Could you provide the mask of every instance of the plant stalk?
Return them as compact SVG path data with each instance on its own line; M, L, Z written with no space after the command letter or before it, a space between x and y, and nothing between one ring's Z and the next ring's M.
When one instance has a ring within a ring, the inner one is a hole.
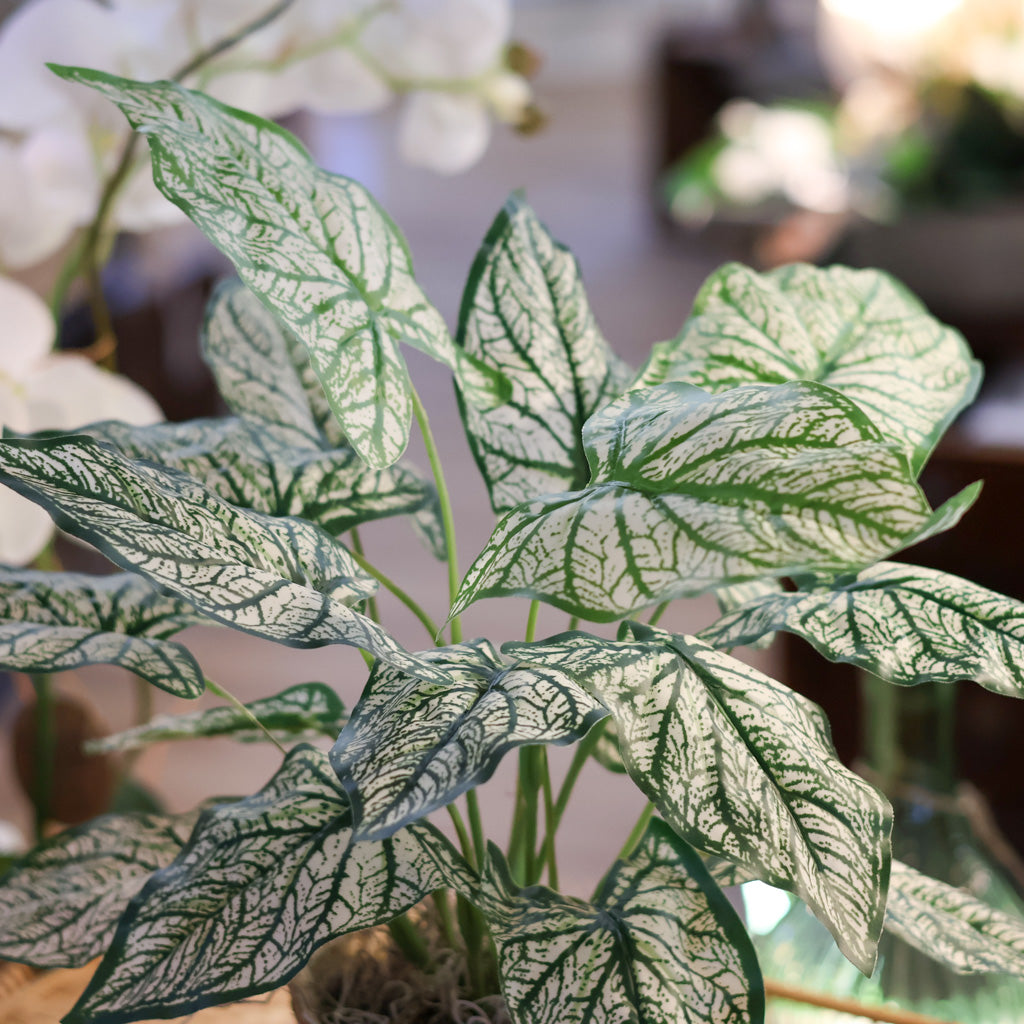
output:
M542 853L546 850L546 859L550 886L556 891L559 887L559 876L558 872L555 839L558 823L555 817L555 808L547 752L546 748L541 748L542 764L542 777L545 821L545 838L542 847Z
M389 932L404 956L412 965L424 972L430 972L434 966L426 941L408 916L403 915L394 919L388 923Z
M437 625L417 602L402 588L389 577L366 559L362 553L353 548L351 553L355 562L375 579L413 613L430 635L432 643L437 641L441 631Z
M422 435L438 494L446 543L449 593L449 605L453 605L459 589L460 578L456 546L454 517L449 493L445 480L440 455L429 424L428 415L414 387L412 393L413 408ZM462 638L461 624L458 615L450 620L450 634L452 643L460 643Z
M486 858L486 842L479 803L475 789L469 789L465 795L477 869L482 871Z
M205 679L206 686L211 692L232 704L246 718L261 731L279 750L284 756L288 753L282 745L265 726L240 699L221 686L209 679Z
M365 562L365 553L359 532L357 527L353 527L350 532L351 540L352 544L351 549L351 554L359 556L363 563ZM367 599L367 613L369 618L376 623L381 623L381 619L376 594ZM356 563L361 565L362 568L362 563Z
M670 603L668 600L658 605L650 617L647 624L651 626L657 625L667 609Z
M553 806L553 828L557 831L580 773L599 741L608 719L606 718L597 722L577 745L574 755ZM537 855L540 860L548 859L549 839L547 835Z
M649 800L617 856L616 860L626 860L634 851L639 844L653 816L655 808L653 803Z

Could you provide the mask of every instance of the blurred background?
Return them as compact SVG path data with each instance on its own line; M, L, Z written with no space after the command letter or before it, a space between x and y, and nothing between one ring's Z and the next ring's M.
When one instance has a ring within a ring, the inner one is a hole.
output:
M795 260L883 267L902 279L939 317L960 329L987 367L978 406L960 420L933 458L922 481L934 506L976 478L986 480L982 497L960 527L906 556L1024 599L1024 549L1019 540L1024 477L1024 1L1011 0L516 0L512 32L540 61L531 87L545 127L527 136L499 126L481 160L460 175L444 176L404 164L395 156L395 113L349 116L297 113L286 120L326 168L357 178L375 194L409 239L421 285L453 326L473 254L509 192L521 188L540 217L578 259L597 319L616 351L636 366L652 343L676 335L705 276L725 260L738 259L764 269ZM119 369L149 391L172 421L220 411L198 352L196 333L205 298L228 268L190 225L122 238L104 274L119 341ZM964 686L954 712L956 774L985 794L996 822L987 833L1011 877L1024 846L1024 776L1016 758L1024 731L1024 705ZM353 704L366 677L362 661L348 649L298 653L223 630L195 629L184 635L208 673L248 700L300 681L323 678ZM258 747L206 741L151 749L137 762L136 772L171 809L183 809L214 793L251 792L274 769L275 753ZM600 875L641 806L628 780L596 769L568 816L561 849L567 890L584 895ZM459 522L463 570L490 534L493 517L462 432L452 389L443 369L411 351L407 356L442 446ZM759 665L826 707L840 754L850 763L864 753L856 678L782 639L769 650L750 654ZM403 525L384 523L366 529L368 555L443 619L444 574ZM125 728L134 718L133 692L122 674L105 668L61 676L60 690L88 708L86 731ZM14 772L10 740L25 689L16 680L3 691L0 814L28 834L29 809ZM467 615L467 635L518 636L525 625L527 603L487 601ZM85 348L94 341L89 310L72 293L62 334L64 346ZM682 631L697 630L715 615L712 602L675 604L661 624ZM424 647L416 622L384 595L383 611L404 644ZM499 835L503 818L490 793L511 797L513 782L500 774L484 793ZM45 281L54 268L45 262L14 274L29 285ZM89 565L89 554L64 544L67 564ZM564 615L544 613L540 630L565 629ZM157 711L181 710L166 694L157 695ZM411 457L426 465L415 440Z

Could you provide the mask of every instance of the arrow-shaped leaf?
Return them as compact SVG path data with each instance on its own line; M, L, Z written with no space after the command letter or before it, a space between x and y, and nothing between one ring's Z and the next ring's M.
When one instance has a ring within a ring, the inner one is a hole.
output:
M898 861L893 861L885 928L923 953L961 973L1002 972L1024 977L1024 921L989 906L964 890L933 879Z
M233 417L139 426L110 421L90 425L82 431L118 449L130 459L142 459L187 473L227 503L275 516L294 516L309 520L336 537L362 523L384 517L435 510L437 498L435 489L412 470L398 465L382 470L371 469L349 448L325 451L307 446L297 448L278 427Z
M762 274L738 264L728 264L711 275L696 299L693 315L676 339L658 346L637 381L647 385L672 380L684 381L715 393L754 382L775 383L799 379L820 381L840 391L857 403L886 437L907 449L916 474L955 415L975 398L982 371L960 334L931 317L921 303L898 282L878 270L857 270L836 266L822 269L799 263Z
M507 644L502 650L526 664L559 667L602 701L617 723L622 756L630 775L675 830L698 849L749 866L759 878L797 893L829 928L843 952L866 973L871 973L882 923L890 861L891 810L884 797L839 762L831 743L827 721L818 707L776 681L696 640L633 624L629 638L615 643L580 633L569 633L537 645Z
M517 890L498 851L494 847L480 897L498 953L502 987L512 1018L520 1024L587 1024L610 1021L650 1024L760 1024L764 1019L764 988L752 945L738 917L693 850L661 822L654 821L630 860L616 862L592 904L564 897L542 886Z
M165 639L187 626L205 619L180 599L161 593L140 577L129 573L104 576L23 570L0 571L0 668L32 673L47 673L96 664L115 664L127 669L154 685L180 697L194 698L206 689L203 673L192 654L182 645Z
M107 815L63 832L34 850L0 880L0 957L42 968L78 967L104 952L127 905L154 872L170 864L186 842L197 819L198 811L167 817L151 814Z
M433 891L451 883L467 889L474 882L468 868L444 837L428 824L417 824L382 842L353 843L347 802L324 754L306 746L294 748L272 780L256 796L205 811L185 848L170 866L156 874L128 907L108 952L79 1002L65 1020L69 1024L117 1024L150 1016L169 1017L192 1013L203 1007L261 993L286 983L303 965L316 948L333 937L391 920Z
M510 401L488 412L459 401L473 453L487 482L494 511L503 512L540 494L578 489L586 484L589 474L581 436L583 424L601 405L623 392L632 372L614 356L593 318L574 257L550 236L529 207L517 196L511 197L495 220L473 265L462 303L457 342L468 352L502 373L512 386Z
M365 691L331 753L331 762L350 798L356 839L379 839L453 801L458 795L490 778L504 754L526 744L565 744L579 739L607 711L558 668L521 667L503 662L487 641L476 641L423 653L421 657L443 668L448 681L436 686L381 665L374 669Z
M234 706L222 706L179 715L158 715L142 725L85 743L88 753L104 753L138 749L158 742L216 736L228 736L241 741L260 741L266 738L265 733L254 725L251 718ZM343 704L335 692L323 683L303 683L288 688L273 696L248 703L244 707L277 739L294 739L316 734L335 739L348 718Z
M150 146L154 179L159 189L188 215L235 266L241 278L307 347L312 365L350 444L367 463L378 468L394 464L406 446L412 412L411 383L398 343L410 344L454 369L471 400L487 407L506 398L501 381L455 347L442 318L415 283L408 247L396 227L362 185L317 168L297 140L279 126L168 82L142 83L87 69L52 67L61 77L90 86L120 106L133 128L146 135Z
M863 571L856 578L811 592L784 593L760 598L723 617L700 636L718 648L748 644L768 632L782 630L801 636L829 660L854 664L893 683L908 685L930 681L947 682L969 680L1000 694L1024 697L1024 604L950 574L916 566L884 562Z
M304 461L314 465L319 460L310 453L316 449L330 453L324 464L331 467L332 489L340 501L339 483L349 486L348 515L315 520L333 533L332 522L356 522L393 514L411 514L414 525L438 558L445 558L444 537L436 489L409 464L399 464L389 470L368 468L352 451L330 409L324 391L309 364L309 355L297 338L238 281L222 282L208 304L202 335L203 352L228 407L244 419L266 425L287 445L305 451ZM306 510L314 515L325 512L323 500ZM308 485L318 471L307 469L304 479ZM325 508L337 509L332 501Z
M372 595L376 584L355 565L347 551L319 527L299 519L276 518L230 506L184 474L144 462L134 462L83 434L43 440L21 439L0 441L0 480L46 507L63 529L92 543L117 564L134 570L190 602L210 617L254 634L296 646L312 647L335 643L355 645L414 674L443 678L435 668L409 654L380 626L347 606Z
M206 308L200 340L203 356L215 379L218 391L230 410L238 416L277 426L286 434L288 442L297 447L338 448L344 444L344 437L327 404L326 396L309 363L309 355L299 340L238 280L228 279L217 286Z
M831 389L809 381L777 385L751 385L712 396L690 385L671 383L629 393L591 417L583 431L592 477L583 491L539 497L505 515L467 574L451 613L456 615L474 601L489 596L520 595L541 599L587 619L610 622L648 605L730 584L772 576L857 569L954 523L978 493L969 487L932 514L902 452L884 440L856 405Z

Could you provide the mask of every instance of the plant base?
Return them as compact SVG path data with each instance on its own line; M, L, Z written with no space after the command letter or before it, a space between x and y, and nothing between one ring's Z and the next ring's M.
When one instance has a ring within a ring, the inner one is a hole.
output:
M444 947L430 911L418 908L413 913L424 932L438 968L428 974L409 964L384 926L347 935L323 946L289 985L297 1024L511 1024L503 999L498 995L472 1000L465 997L467 974L464 954Z

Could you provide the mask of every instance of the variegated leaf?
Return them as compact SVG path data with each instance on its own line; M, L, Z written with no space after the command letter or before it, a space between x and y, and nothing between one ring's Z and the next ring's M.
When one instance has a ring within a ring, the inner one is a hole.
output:
M221 706L200 711L177 715L159 715L136 727L87 742L85 746L88 753L104 753L138 749L157 742L204 737L226 736L243 741L262 741L267 735L255 726L250 718L233 706ZM313 734L336 738L348 718L344 705L335 692L323 683L303 683L288 688L273 696L247 703L245 708L276 738L283 740L300 738Z
M79 1002L65 1019L66 1024L107 1024L156 1016L169 1017L192 1013L205 1006L259 994L284 984L299 970L317 947L337 935L389 921L431 892L450 883L465 889L474 883L468 868L445 838L430 825L419 823L382 842L353 843L348 804L324 754L304 745L293 750L272 780L258 794L236 803L218 806L203 813L188 843L172 864L155 875L128 907L109 950Z
M583 618L609 622L649 605L727 585L766 577L857 569L953 524L975 498L978 486L969 487L932 514L902 452L882 438L856 405L831 389L811 381L776 385L750 385L714 397L688 384L671 383L631 392L591 417L583 431L592 477L586 490L541 497L506 514L466 575L451 614L458 614L474 601L489 596L521 595L546 601Z
M341 448L345 439L327 404L326 396L309 363L309 355L297 337L238 280L228 279L216 288L206 308L201 336L202 353L215 379L220 394L230 410L237 415L278 427L286 436L287 442L298 448Z
M592 904L562 896L542 886L517 890L499 852L493 847L481 898L498 954L503 993L517 1024L610 1024L615 1021L648 1024L760 1024L764 1019L764 989L753 948L739 918L694 852L660 821L653 821L637 851L627 860L616 862Z
M782 593L783 587L779 580L771 578L730 585L720 588L715 592L715 597L720 613L724 615L749 602ZM748 645L756 649L763 649L769 647L774 638L774 633L767 633L756 640L752 640Z
M457 341L466 351L502 372L513 388L510 402L486 412L460 401L468 438L489 489L492 505L499 514L540 494L579 489L586 484L589 474L581 436L583 424L601 405L622 393L632 373L612 352L593 318L574 257L553 239L522 199L513 195L495 220L473 265L462 304Z
M454 369L470 399L487 407L508 397L501 381L455 347L442 318L415 283L409 251L396 226L359 183L317 168L297 140L279 126L168 82L141 83L86 69L54 67L63 78L90 86L119 105L133 127L145 135L150 145L154 179L161 192L182 209L235 265L240 277L307 347L312 365L349 443L369 465L380 468L394 464L406 446L412 412L411 383L398 343L410 344Z
M161 593L139 576L129 573L101 576L13 569L0 571L0 668L31 673L47 673L97 664L114 664L127 669L154 685L182 698L194 698L205 690L204 674L191 653L182 645L165 639L189 625L206 620L180 599Z
M336 513L320 523L333 533L331 522L358 522L384 515L411 514L414 527L438 558L445 558L445 542L436 490L412 465L399 464L389 470L368 468L350 448L329 407L324 391L309 364L309 355L296 337L239 281L221 283L208 305L202 336L203 352L229 408L244 419L269 426L272 433L293 449L304 451L301 459L296 453L291 461L302 463L304 484L312 484L321 467L335 466L331 477L335 498L342 498L338 483L350 486L348 514L339 518ZM302 515L309 516L337 506L319 500ZM331 455L318 458L311 453L316 449Z
M632 778L681 836L700 850L749 866L759 878L797 893L831 930L843 952L866 973L871 973L883 917L890 860L891 809L883 796L841 764L832 747L827 719L818 707L774 680L693 638L633 624L622 642L607 641L581 633L570 633L536 645L508 644L502 650L526 664L558 666L608 706L618 727L622 757Z
M718 648L746 644L773 630L791 632L807 640L825 657L833 661L851 663L893 683L908 685L931 681L946 682L969 680L1000 694L1024 697L1024 604L947 573L917 566L883 562L863 571L857 577L811 592L782 593L753 602L732 612L701 633L701 637Z
M78 967L104 952L127 905L154 872L170 864L187 841L199 812L170 816L149 814L107 815L63 832L34 850L0 880L0 957L41 968Z
M117 564L133 569L188 601L214 619L255 634L295 646L313 647L334 643L355 645L415 675L444 679L436 669L407 652L380 626L347 606L371 595L376 585L352 560L348 552L322 529L300 519L276 518L230 506L186 475L145 462L134 462L83 434L44 440L23 439L0 441L0 480L46 507L61 528L94 544Z
M918 473L940 437L957 413L975 398L982 372L960 334L931 317L921 303L900 284L880 271L796 264L760 274L736 263L717 270L699 292L692 316L677 338L658 347L638 381L647 385L672 380L685 381L715 393L753 382L775 383L799 379L820 381L844 393L863 409L885 437L902 445L909 452L913 469Z
M278 427L233 417L139 426L112 421L89 425L83 432L115 447L131 459L143 459L184 472L229 504L274 516L297 516L311 521L336 537L364 522L400 514L435 513L437 502L436 489L414 472L399 465L381 470L370 469L349 447L329 451L292 445Z
M425 652L420 657L443 668L449 682L439 685L419 680L385 666L376 666L349 722L331 752L331 761L351 801L356 839L379 839L391 835L400 827L452 802L458 795L490 778L502 757L511 750L529 744L565 744L577 740L607 711L558 668L525 668L502 662L490 643L481 640Z
M622 757L619 741L618 727L614 719L609 719L603 727L592 753L593 758L607 770L617 774L625 774L627 769Z
M926 955L961 973L1001 972L1024 977L1024 921L991 907L965 891L929 877L898 861L894 861L886 917L886 929Z

